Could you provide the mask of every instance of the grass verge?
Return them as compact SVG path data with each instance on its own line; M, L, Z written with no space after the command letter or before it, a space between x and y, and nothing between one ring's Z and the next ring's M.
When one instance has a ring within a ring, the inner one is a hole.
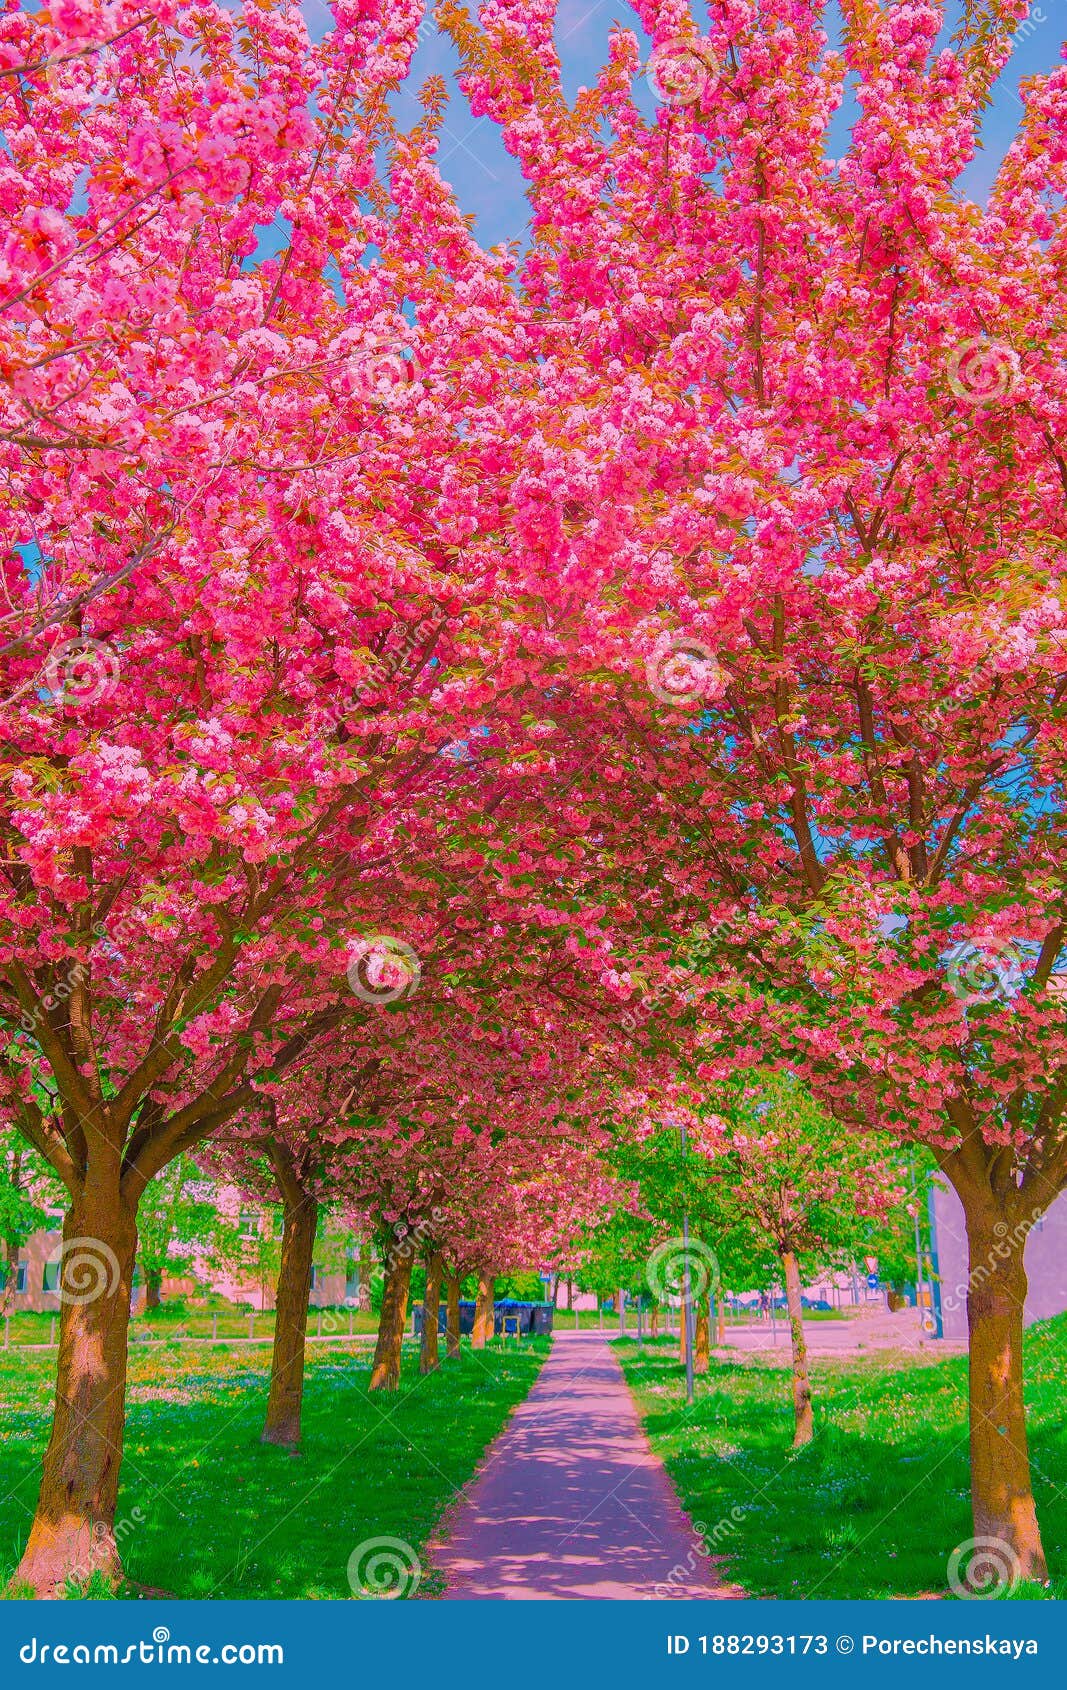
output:
M419 1557L444 1509L470 1477L486 1447L531 1387L548 1350L548 1340L528 1340L472 1352L465 1342L460 1358L421 1380L414 1346L406 1346L401 1388L395 1396L367 1393L371 1356L324 1344L309 1355L300 1455L260 1444L270 1355L250 1349L167 1347L131 1351L127 1428L117 1527L130 1585L185 1598L348 1598L347 1561L358 1546L373 1538L398 1537ZM0 1352L0 1584L11 1578L30 1524L49 1421L55 1355ZM441 1579L425 1568L419 1596L437 1595Z
M760 1358L718 1363L696 1383L696 1400L687 1412L675 1340L650 1344L618 1341L615 1347L654 1448L663 1458L684 1505L714 1554L724 1558L723 1574L754 1596L789 1598L871 1598L948 1594L947 1565L953 1550L971 1537L965 1356L930 1363L901 1353L869 1352L862 1358L816 1358L811 1362L817 1427L816 1442L801 1452L791 1453L792 1422L789 1372ZM1029 1329L1025 1355L1030 1444L1036 1501L1053 1582L1050 1595L1067 1596L1067 1315Z

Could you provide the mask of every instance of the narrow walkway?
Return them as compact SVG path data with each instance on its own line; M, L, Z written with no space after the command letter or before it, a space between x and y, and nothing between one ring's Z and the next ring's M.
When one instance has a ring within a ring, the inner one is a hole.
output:
M482 1467L446 1521L447 1541L436 1541L433 1563L447 1575L446 1599L592 1599L727 1597L743 1594L719 1583L707 1551L684 1515L660 1460L652 1453L619 1366L605 1338L598 1332L558 1333L531 1395L518 1407Z

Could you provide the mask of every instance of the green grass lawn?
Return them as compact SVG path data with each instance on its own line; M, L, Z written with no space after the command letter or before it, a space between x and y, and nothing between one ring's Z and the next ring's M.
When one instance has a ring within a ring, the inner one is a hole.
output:
M663 1457L686 1509L724 1559L723 1574L753 1596L851 1598L945 1594L947 1557L972 1534L967 1451L966 1357L931 1362L871 1351L863 1357L811 1361L818 1431L814 1445L794 1455L790 1450L792 1420L789 1371L754 1358L749 1364L712 1362L711 1374L696 1381L696 1402L686 1414L683 1375L674 1342L651 1345L619 1340L615 1346L655 1450ZM1029 1432L1037 1505L1056 1596L1067 1594L1067 1315L1032 1328L1027 1336L1026 1363Z
M132 1585L188 1598L342 1598L351 1595L346 1569L352 1551L368 1538L402 1538L419 1556L446 1506L468 1479L513 1406L527 1395L547 1352L548 1340L523 1340L473 1353L465 1342L461 1357L420 1380L415 1346L406 1345L401 1390L394 1396L368 1394L370 1354L324 1343L309 1353L301 1455L260 1444L270 1353L254 1348L168 1346L132 1350L125 1457L117 1518L126 1569ZM0 1585L11 1577L29 1526L49 1420L55 1354L10 1350L0 1355ZM418 1594L435 1595L441 1580L427 1570Z

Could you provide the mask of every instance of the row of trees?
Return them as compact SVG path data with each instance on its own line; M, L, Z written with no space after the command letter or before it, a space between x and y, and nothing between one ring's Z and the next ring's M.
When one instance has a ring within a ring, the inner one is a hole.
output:
M0 255L3 776L0 935L3 1114L64 1182L67 1239L97 1239L118 1265L114 1293L63 1311L54 1424L22 1577L50 1591L115 1514L128 1311L141 1205L179 1156L234 1158L287 1203L292 1262L306 1261L307 1208L344 1184L395 1257L374 1375L393 1382L406 1241L442 1209L455 1265L518 1246L537 1203L608 1200L583 1154L616 1119L668 1119L772 1058L800 1079L851 1146L879 1127L930 1152L963 1201L975 1274L969 1302L974 1530L1006 1541L1026 1575L1046 1575L1029 1477L1021 1367L1025 1233L1067 1182L1062 996L1065 470L1062 279L1066 68L1027 86L1020 130L984 209L957 188L1027 0L976 0L951 42L928 0L847 0L841 50L830 50L817 0L710 0L703 37L673 0L636 5L651 51L692 60L649 119L635 93L643 46L619 28L597 85L565 99L548 0L438 6L472 111L495 122L527 179L532 223L525 256L480 247L434 162L446 90L431 78L414 129L399 132L388 99L409 72L421 0L334 0L335 28L312 43L297 6L82 1L0 16L0 185L8 227ZM828 158L827 134L847 83L861 110L844 156ZM257 232L273 224L287 244L268 254Z
M618 1140L610 1161L635 1198L585 1239L582 1277L602 1289L619 1286L649 1297L654 1315L659 1303L686 1303L686 1262L689 1270L688 1298L694 1309L694 1371L705 1374L710 1361L710 1318L728 1288L783 1290L791 1340L794 1448L812 1441L815 1426L803 1315L802 1284L874 1256L884 1278L915 1278L915 1228L920 1202L914 1172L892 1139L875 1131L843 1141L837 1123L788 1075L757 1071L737 1074L691 1121L644 1123ZM680 1337L684 1360L688 1321L682 1321ZM688 1250L681 1235L684 1221L691 1231Z

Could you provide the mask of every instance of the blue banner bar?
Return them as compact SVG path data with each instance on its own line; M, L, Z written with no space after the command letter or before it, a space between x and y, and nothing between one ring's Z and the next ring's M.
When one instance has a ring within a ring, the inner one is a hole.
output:
M1067 1633L1062 1604L1024 1601L916 1602L727 1601L574 1603L442 1602L118 1602L0 1603L0 1684L6 1690L84 1678L118 1684L150 1677L156 1685L193 1678L272 1685L374 1686L376 1690L491 1684L506 1690L658 1690L659 1686L796 1685L1015 1686L1063 1682Z

